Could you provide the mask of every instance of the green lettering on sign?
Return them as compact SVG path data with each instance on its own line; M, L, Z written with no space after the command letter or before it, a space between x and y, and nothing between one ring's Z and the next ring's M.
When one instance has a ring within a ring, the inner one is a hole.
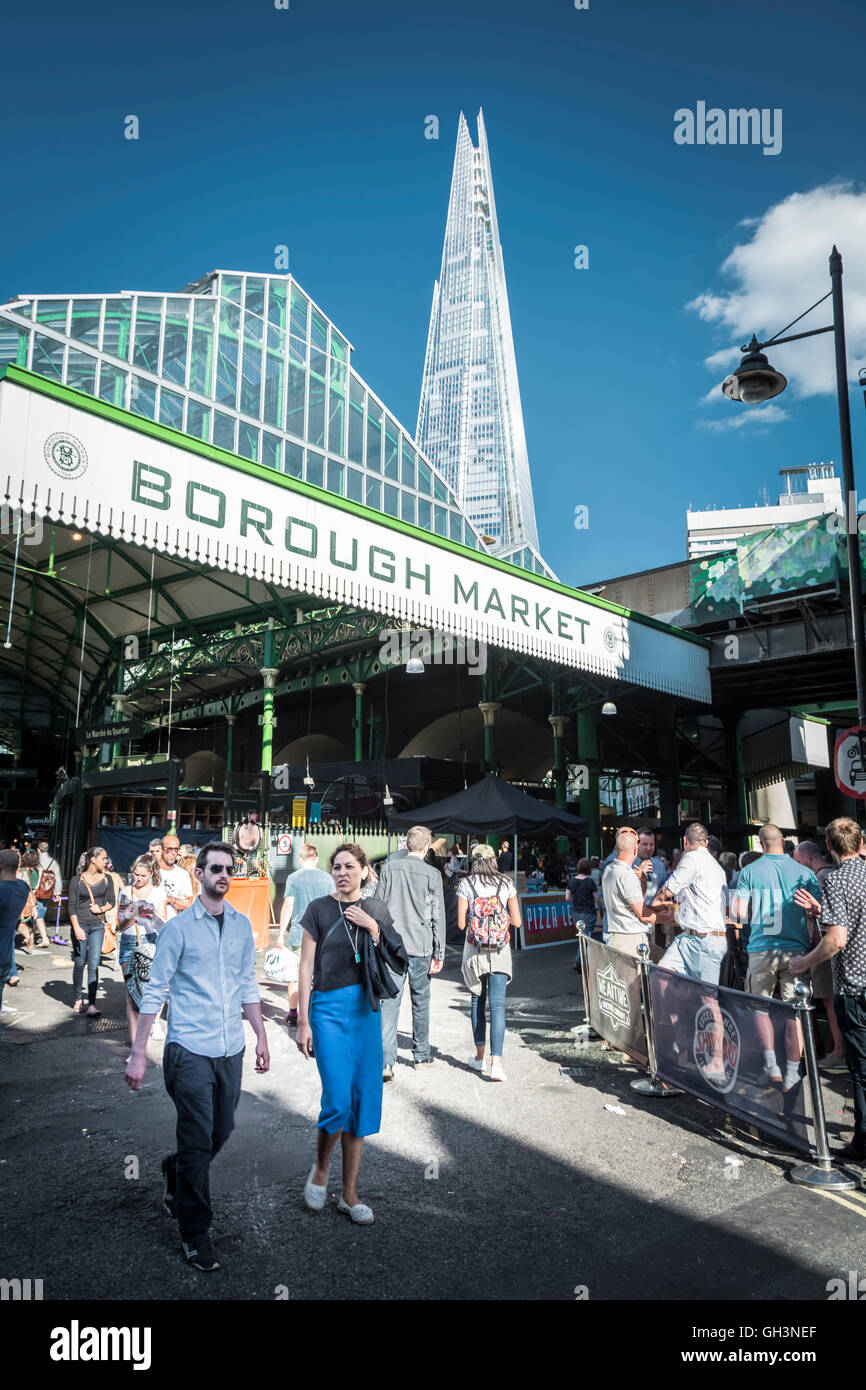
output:
M537 629L542 627L551 635L553 635L545 620L545 615L550 612L549 606L541 609L537 601L535 605L536 625Z
M223 528L225 520L226 499L224 493L207 485L192 480L187 484L186 493L186 512L187 518L194 522L201 523ZM216 518L196 511L195 504L195 496L196 492L218 499Z
M411 590L413 578L421 578L424 582L425 590L425 594L429 596L430 592L430 565L425 565L424 571L413 571L411 561L407 556L406 563L406 576L405 587Z
M477 611L478 607L478 582L476 581L472 584L468 590L465 590L460 579L459 575L455 574L454 579L454 603L462 602L471 603Z
M266 532L273 525L273 515L270 509L242 498L241 505L241 534L245 539L249 528L254 529L265 544L272 546L272 542ZM259 518L254 517L254 513L259 513Z
M529 624L528 617L529 601L521 597L512 595L511 602L511 606L512 622L516 622L518 617L528 628Z
M490 593L489 597L484 609L485 614L490 612L491 608L495 608L502 618L506 620L506 614L498 594L497 588L493 588Z
M396 571L394 563L395 557L393 552L378 546L371 546L369 553L369 572L372 578L382 580L389 583L394 583ZM377 571L375 558L377 554L387 558L383 563L383 568L382 572Z
M315 524L287 516L285 530L285 540L286 548L290 551L308 558L315 558L317 554L318 531ZM294 543L292 537L292 530L294 526L306 528L309 532L310 549L306 549Z
M159 510L169 510L171 505L171 475L164 470L135 460L133 464L132 495L133 502L139 502ZM149 492L156 495L148 495Z
M357 540L353 538L351 544L351 559L347 561L338 559L336 553L336 545L337 537L335 532L331 530L330 537L330 558L332 563L336 566L344 569L353 571L357 570Z
M573 641L574 639L571 633L564 629L564 625L570 621L569 615L559 610L557 612L557 625L558 635L562 638Z

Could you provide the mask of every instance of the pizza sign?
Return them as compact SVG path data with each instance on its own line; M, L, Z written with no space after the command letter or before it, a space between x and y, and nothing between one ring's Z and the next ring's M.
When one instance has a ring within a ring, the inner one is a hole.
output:
M860 726L853 726L839 734L836 740L834 754L834 773L836 784L840 791L851 798L866 799L866 729L863 730L863 746L861 750Z

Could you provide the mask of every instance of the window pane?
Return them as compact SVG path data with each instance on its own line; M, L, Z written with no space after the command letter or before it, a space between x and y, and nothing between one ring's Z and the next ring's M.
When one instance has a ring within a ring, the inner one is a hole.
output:
M282 439L264 430L261 441L261 461L265 466L276 469L281 469Z
M235 407L237 398L238 337L240 316L238 311L233 305L222 302L220 311L219 342L217 357L215 398L221 403Z
M213 383L214 319L215 301L195 302L191 349L189 379L189 389L207 396L211 396Z
M293 284L291 295L291 306L290 329L291 334L305 342L307 338L307 321L309 302L303 294Z
M262 418L268 423L280 427L282 423L282 407L284 376L284 361L282 353L267 351L265 355L265 374Z
M265 281L263 277L247 276L245 290L245 309L249 314L258 316L260 320L264 317Z
M183 386L186 381L186 364L188 337L189 301L182 299L167 299L163 346L162 377Z
M287 282L271 278L269 282L268 317L268 322L282 330L286 330L287 320Z
M213 420L213 442L216 446L227 450L231 452L235 451L235 418L215 410Z
M431 471L428 465L419 457L417 462L418 476L418 491L428 496L430 495L431 485Z
M433 487L434 497L439 500L444 501L448 500L448 493L443 479L437 474L433 474Z
M260 433L259 428L240 420L238 431L238 447L237 452L243 457L250 460L258 461L259 453L259 437Z
M316 310L312 308L310 322L310 347L324 352L327 348L327 325L325 319Z
M418 498L418 525L428 532L431 528L431 502Z
M344 365L332 358L330 364L329 401L329 420L328 447L330 451L341 455L345 454L345 411L346 369Z
M133 360L135 366L153 373L158 372L159 346L162 323L162 308L163 302L161 298L139 296L137 300Z
M37 333L34 337L32 368L34 372L54 380L61 381L64 349L64 344Z
M348 457L353 461L359 464L364 464L364 409L365 393L357 378L352 374L350 381L349 429L348 448Z
M350 499L359 503L362 503L364 499L364 476L359 470L349 467L346 470L346 496Z
M286 430L301 439L305 438L305 391L307 375L304 368L290 364L287 370L287 389Z
M186 433L198 439L208 441L210 436L210 422L211 412L209 408L193 400L189 400L187 408L187 424Z
M320 487L324 487L324 459L321 455L308 451L307 455L306 476L307 482Z
M88 354L69 348L66 381L66 385L95 396L96 358Z
M434 527L436 534L444 537L447 533L447 513L445 509L436 505L434 508Z
M340 496L345 496L345 485L344 481L345 469L341 464L333 460L329 459L327 465L327 487L328 491Z
M462 517L457 513L451 512L449 518L449 527L450 539L460 542L462 538Z
M404 437L402 443L401 470L401 480L404 485L413 489L416 485L415 452Z
M242 412L256 418L260 417L261 375L262 369L261 322L245 314L244 331L244 345L242 363L240 408ZM257 333L260 341L255 341Z
M372 401L368 399L366 465L369 470L380 473L381 469L382 430L381 426L382 412Z
M115 406L123 408L125 403L125 390L127 373L107 363L103 362L100 367L99 390L99 398Z
M162 424L181 430L183 425L183 413L184 397L163 387L160 393L159 419Z
M234 276L222 276L221 279L220 291L221 297L230 301L235 304L240 305L241 299L241 281L240 277Z
M307 433L308 443L322 447L325 442L325 401L327 361L325 354L311 349L310 359L308 417Z
M100 300L72 300L72 309L70 325L70 336L74 339L98 348L99 338Z
M385 477L394 481L399 481L399 439L397 426L391 418L386 416L385 421Z
M28 333L24 330L11 325L0 319L0 366L12 363L21 367L26 367L28 342Z
M381 489L382 485L379 480L368 476L365 481L366 505L377 511L381 511Z
M131 299L108 299L105 304L102 351L128 362L130 346Z
M298 444L291 441L285 441L284 450L284 471L288 474L297 478L301 478L303 474L303 448Z
M68 306L69 302L66 298L62 300L39 300L37 306L36 321L52 327L65 335Z
M414 494L401 489L401 517L403 521L415 524L415 504L416 500Z
M345 363L348 359L348 344L332 326L331 333L331 356L338 361Z
M134 375L131 377L130 392L130 401L129 410L151 420L155 419L156 403L156 384Z
M390 484L386 484L384 488L384 510L386 514L396 518L399 514L399 506L398 489Z

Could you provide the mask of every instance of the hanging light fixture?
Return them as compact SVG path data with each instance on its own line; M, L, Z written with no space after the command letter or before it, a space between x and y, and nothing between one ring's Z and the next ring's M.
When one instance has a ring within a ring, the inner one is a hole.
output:
M413 657L408 662L405 668L406 674L412 675L425 674L425 669L424 662L418 657Z
M306 774L303 780L303 785L310 789L314 789L315 783L310 771L309 755L307 755L306 762Z
M386 782L385 791L383 798L383 807L390 808L394 804L392 795L391 796L388 784Z
M618 713L616 705L611 701L607 701L602 705L601 714L605 716L614 716Z

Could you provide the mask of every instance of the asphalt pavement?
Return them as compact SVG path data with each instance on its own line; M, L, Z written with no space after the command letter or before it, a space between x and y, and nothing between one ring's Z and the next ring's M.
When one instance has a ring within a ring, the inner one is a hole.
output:
M664 1101L640 1097L628 1087L641 1069L573 1031L584 1016L572 945L518 953L509 993L504 1085L472 1071L469 1001L452 947L442 976L432 981L431 1039L437 1065L421 1072L411 1067L408 991L401 1017L396 1079L385 1087L382 1131L366 1142L358 1193L375 1210L375 1225L359 1229L338 1213L339 1149L334 1155L328 1208L313 1215L302 1206L302 1187L312 1159L320 1092L315 1064L300 1057L286 1024L285 988L262 987L272 1066L257 1077L250 1029L236 1131L212 1166L213 1240L224 1267L212 1276L191 1271L181 1259L177 1228L161 1209L160 1158L173 1147L174 1111L162 1085L162 1041L151 1041L144 1089L135 1095L124 1084L123 984L110 968L101 970L101 1019L90 1023L71 1017L71 955L60 947L17 958L24 967L0 1030L0 1277L42 1279L45 1299L466 1299L827 1300L827 1283L863 1266L866 1194L826 1197L792 1184L787 1175L797 1157L730 1125L723 1113L684 1094ZM851 1128L850 1086L846 1075L833 1075L825 1086L828 1125L834 1141Z

